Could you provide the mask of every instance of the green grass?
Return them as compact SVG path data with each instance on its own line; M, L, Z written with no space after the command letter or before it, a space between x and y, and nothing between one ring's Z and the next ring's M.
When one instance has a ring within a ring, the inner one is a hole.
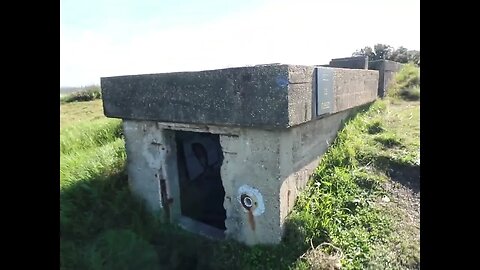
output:
M104 233L103 233L88 252L87 256L89 264L89 269L96 269L100 270L105 269L132 269L153 270L159 268L158 256L153 246L142 238L130 230L108 230ZM133 255L136 260L130 260Z
M343 128L315 171L307 187L298 198L295 208L287 220L285 237L280 245L248 247L233 241L213 241L185 232L174 225L161 223L157 217L151 216L139 202L133 198L129 190L125 169L126 155L119 121L102 117L92 119L99 107L97 101L81 103L90 108L81 108L67 104L61 105L64 121L61 131L60 193L61 269L309 269L341 263L343 269L414 269L419 262L419 244L414 239L418 232L411 228L398 229L398 224L403 222L393 206L380 206L381 197L391 196L383 186L390 181L388 170L394 166L419 167L419 102L414 102L382 100L376 102L345 123ZM93 112L72 117L73 112L80 110ZM398 235L397 230L406 232Z
M393 166L416 167L419 157L419 104L403 102L399 105L391 105L388 100L382 102L378 101L366 112L351 120L339 134L334 146L326 154L313 176L313 181L297 202L297 210L293 213L293 217L302 219L306 233L314 243L329 242L343 250L342 264L345 269L363 269L376 264L380 259L376 247L386 245L394 241L395 236L392 232L396 221L391 214L394 209L381 209L376 202L386 193L382 186L389 180L388 172ZM404 269L415 268L419 258L419 243L417 242L404 255L408 260L390 262L395 269ZM411 240L406 238L402 245Z
M71 125L76 125L83 122L92 122L99 119L107 119L103 113L103 107L102 100L96 100L88 102L75 102L63 104L60 105L60 127L63 128L67 127Z
M399 98L411 101L415 101L420 99L420 68L413 63L409 63L404 66L395 76L394 81L391 85L388 90L388 95L393 98Z
M121 120L117 119L101 119L93 122L85 122L72 126L67 127L60 130L60 152L63 154L73 153L77 151L81 151L96 147L100 147L113 141L117 138L119 138L122 131L121 124Z

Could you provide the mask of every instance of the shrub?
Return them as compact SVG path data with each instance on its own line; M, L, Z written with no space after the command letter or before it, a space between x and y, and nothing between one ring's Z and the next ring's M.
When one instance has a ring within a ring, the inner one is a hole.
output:
M412 63L409 63L402 68L396 75L392 84L392 85L388 91L388 95L392 97L405 99L406 100L420 100L420 68L416 66Z
M69 95L62 97L61 98L61 102L65 103L83 101L89 101L102 98L101 97L101 90L100 86L92 85L93 86L88 86L83 88L79 91Z

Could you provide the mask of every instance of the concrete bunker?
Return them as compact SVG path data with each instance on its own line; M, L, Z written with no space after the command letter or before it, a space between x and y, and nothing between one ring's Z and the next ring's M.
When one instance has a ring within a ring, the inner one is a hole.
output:
M387 96L387 91L394 79L396 73L400 71L404 64L397 62L383 59L377 60L369 60L369 56L357 56L353 57L337 58L331 60L329 64L322 66L331 67L343 68L356 69L362 69L379 70L378 96L382 98Z
M232 238L249 245L279 243L282 239L285 221L295 202L296 197L305 186L310 175L317 166L320 159L334 139L342 123L356 107L376 100L379 72L372 70L274 64L194 72L183 72L111 77L101 79L104 112L106 117L122 118L127 154L127 172L132 193L142 199L150 210L162 213L165 219L193 232L217 239Z

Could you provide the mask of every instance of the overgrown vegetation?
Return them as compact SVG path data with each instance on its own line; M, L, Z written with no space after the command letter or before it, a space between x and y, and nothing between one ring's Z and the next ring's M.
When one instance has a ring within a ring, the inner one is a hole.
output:
M390 97L396 98L400 98L413 101L420 99L420 69L412 64L407 64L396 74L394 79L387 92Z
M89 86L83 87L72 93L64 96L61 95L60 100L61 103L65 103L83 101L89 101L102 98L101 97L101 90L100 86L94 85Z
M306 189L297 200L295 208L288 218L284 240L277 246L258 246L250 248L233 241L215 242L186 232L173 225L163 223L148 213L140 203L133 198L129 190L125 168L126 155L119 121L105 118L93 119L89 114L82 119L67 117L61 130L61 143L60 186L61 190L60 219L61 269L332 269L341 265L343 269L417 269L419 261L419 244L416 239L418 232L410 227L406 229L397 227L398 220L397 207L384 202L384 198L391 195L384 185L391 182L391 167L419 168L419 122L418 104L405 102L392 105L386 100L376 102L348 121L320 163ZM66 115L70 109L79 109L65 103L60 110ZM93 101L84 104L93 104L98 111L102 108ZM407 232L399 236L396 231ZM92 115L100 114L96 110Z

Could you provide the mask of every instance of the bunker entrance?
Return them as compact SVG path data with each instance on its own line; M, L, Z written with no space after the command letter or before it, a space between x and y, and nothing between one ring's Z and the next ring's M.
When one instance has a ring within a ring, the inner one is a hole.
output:
M194 220L219 229L223 231L226 229L225 224L226 212L223 206L225 191L222 182L220 170L223 162L223 155L218 134L203 133L183 131L176 131L175 137L177 148L177 159L180 191L181 211L183 216L189 217Z

